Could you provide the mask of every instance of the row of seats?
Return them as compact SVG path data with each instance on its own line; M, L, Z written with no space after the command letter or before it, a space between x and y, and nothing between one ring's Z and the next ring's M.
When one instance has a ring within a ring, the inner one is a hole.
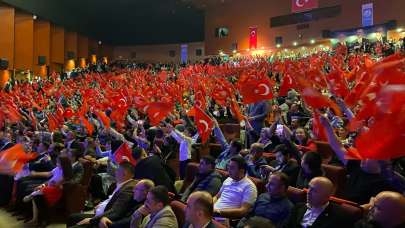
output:
M325 169L326 176L335 184L336 188L340 189L344 184L345 179L346 175L345 169L341 167L323 164L323 168ZM361 217L363 213L362 208L357 203L349 201L336 197L331 197L330 200L335 203L340 204L340 205L357 219ZM181 191L182 192L191 184L198 172L199 163L190 162L187 167L186 174ZM288 197L293 203L306 202L306 191L308 190L295 188L290 186L288 189ZM252 177L248 177L253 181L257 188L259 194L266 192L266 183L259 179ZM216 169L216 171L222 175L224 179L228 177L228 172L224 170Z

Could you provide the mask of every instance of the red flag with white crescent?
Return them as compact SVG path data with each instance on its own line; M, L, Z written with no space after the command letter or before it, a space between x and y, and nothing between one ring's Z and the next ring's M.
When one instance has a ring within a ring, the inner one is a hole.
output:
M241 85L240 92L243 97L243 102L244 104L248 104L255 103L259 101L271 99L273 98L272 90L273 84L272 86L272 82L270 79L262 78L264 79L256 80L249 80L249 81L242 84Z
M252 27L248 28L250 29L249 46L250 49L257 49L257 27Z
M197 127L198 132L202 140L202 143L205 143L208 139L214 126L214 122L213 121L203 110L196 106L194 106L195 114L195 123Z
M292 0L292 13L294 13L311 10L312 9L318 8L319 6L318 0Z

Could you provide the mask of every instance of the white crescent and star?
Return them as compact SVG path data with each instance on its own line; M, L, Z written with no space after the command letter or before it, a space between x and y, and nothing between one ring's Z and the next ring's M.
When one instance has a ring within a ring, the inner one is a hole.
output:
M257 86L259 87L263 87L265 91L264 92L264 93L259 94L259 90L257 89L256 88L255 93L262 96L266 96L270 94L270 90L269 86L268 86L265 84L262 83Z
M204 120L199 120L199 123L204 125L205 129L203 132L207 132L209 129L208 123Z
M304 7L305 4L309 2L309 0L296 0L296 6L302 8L300 7Z

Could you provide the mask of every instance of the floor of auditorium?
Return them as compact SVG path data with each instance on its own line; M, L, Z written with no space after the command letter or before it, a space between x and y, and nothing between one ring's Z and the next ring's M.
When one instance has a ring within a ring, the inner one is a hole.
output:
M21 221L19 221L9 213L3 208L0 208L0 228L28 228L33 226L30 226L26 225ZM46 227L50 228L64 228L67 226L64 224L52 224Z

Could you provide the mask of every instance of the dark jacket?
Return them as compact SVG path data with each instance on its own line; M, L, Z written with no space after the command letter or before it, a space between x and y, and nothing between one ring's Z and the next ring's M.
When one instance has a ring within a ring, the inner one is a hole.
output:
M275 171L279 171L285 173L289 178L290 183L296 183L298 175L300 168L297 162L293 160L290 159L287 163L279 167L276 160L273 160L269 165L275 168L277 167L279 168Z
M163 185L167 187L170 192L175 193L176 193L174 186L174 184L170 178L163 165L161 160L158 156L154 155L149 157L148 157L137 162L137 163L134 170L134 178L139 180L144 179L148 179L152 180L155 184L156 186L161 185Z
M181 199L184 202L186 202L190 194L195 191L206 191L210 193L211 195L215 196L218 192L219 191L222 184L222 177L218 172L214 171L212 171L212 172L206 175L197 174L192 183L185 190Z
M77 162L73 164L72 168L73 176L71 180L69 181L72 183L80 183L84 174L84 169L82 163L78 162Z
M333 203L330 203L321 214L320 214L311 227L314 228L346 228L353 227L355 221L351 221L350 217L340 206ZM301 203L296 205L292 211L288 224L286 227L291 228L301 227L301 221L302 221L307 209L308 209L306 203Z
M106 206L103 214L93 217L90 222L94 225L97 225L102 217L106 217L113 221L117 220L124 217L133 207L134 206L133 193L133 189L137 182L138 181L132 180L130 180L130 181L124 184L118 191L113 194L110 200Z

